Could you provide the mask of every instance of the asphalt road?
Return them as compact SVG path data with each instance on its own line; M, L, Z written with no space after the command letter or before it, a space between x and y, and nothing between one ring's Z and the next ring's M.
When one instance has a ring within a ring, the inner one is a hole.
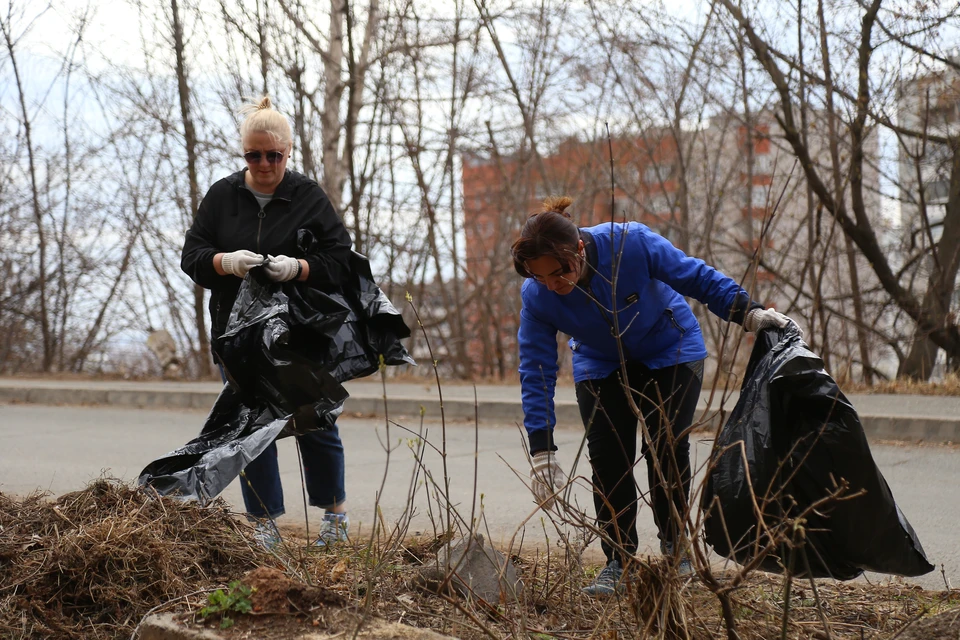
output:
M575 535L578 529L565 525L554 526L537 511L525 483L528 467L524 451L525 438L515 426L452 424L444 431L439 423L424 423L422 438L417 420L404 419L403 427L385 425L383 420L346 418L339 421L347 455L347 490L352 532L369 533L378 507L387 526L409 521L410 531L430 532L447 507L435 497L443 482L443 443L445 438L450 501L458 518L479 521L479 529L503 548L513 540L513 547L554 544L560 533ZM153 459L184 444L198 433L206 414L198 411L155 411L101 407L58 407L31 405L3 405L0 436L0 492L21 496L38 490L57 495L79 489L103 474L134 482L142 468ZM916 530L931 561L938 566L934 574L907 580L931 589L942 589L941 563L953 586L960 586L960 468L960 449L953 447L913 446L873 443L873 453L900 506ZM287 512L280 524L304 527L304 508L294 442L288 439L279 443ZM581 431L567 428L556 433L561 463L569 471L581 441ZM651 512L644 506L640 518L641 552L651 553L658 547ZM593 513L590 493L581 482L572 498L588 514ZM235 481L224 494L224 498L242 512L239 486ZM710 442L700 441L696 450L696 464L701 466L707 455ZM593 542L585 557L600 562L599 543ZM315 531L322 513L310 508L310 529ZM428 443L416 454L417 441ZM578 473L586 473L583 458ZM637 473L642 488L645 473Z

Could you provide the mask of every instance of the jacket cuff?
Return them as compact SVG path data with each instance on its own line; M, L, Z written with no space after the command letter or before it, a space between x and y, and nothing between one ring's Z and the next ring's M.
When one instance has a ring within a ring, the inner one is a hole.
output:
M223 277L218 274L213 264L213 258L219 252L215 249L206 249L197 253L195 257L195 264L194 281L202 287L209 289L213 289L220 283Z
M344 273L346 272L346 267L337 261L330 259L326 260L316 255L308 255L303 258L308 264L310 270L306 282L310 287L326 290L343 286Z
M754 309L759 308L763 308L763 306L755 301L751 300L745 292L740 292L732 305L728 319L729 322L734 322L738 324L743 325L747 314Z
M553 437L553 433L552 429L539 429L528 433L528 438L531 456L532 455L542 451L555 451L559 448L554 444Z

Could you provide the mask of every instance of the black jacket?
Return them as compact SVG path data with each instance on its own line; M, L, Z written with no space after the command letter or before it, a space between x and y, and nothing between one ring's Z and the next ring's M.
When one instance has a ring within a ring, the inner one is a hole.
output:
M212 291L209 305L214 339L223 333L242 280L232 275L221 276L213 269L214 254L245 249L264 255L282 255L305 259L309 265L308 285L325 291L338 290L348 272L351 249L351 240L343 223L324 192L316 182L299 173L287 170L271 201L262 210L253 194L244 184L245 169L216 182L205 195L192 225L186 234L181 256L181 269L199 285ZM298 248L297 234L298 230L309 230L317 240L318 249L305 256Z

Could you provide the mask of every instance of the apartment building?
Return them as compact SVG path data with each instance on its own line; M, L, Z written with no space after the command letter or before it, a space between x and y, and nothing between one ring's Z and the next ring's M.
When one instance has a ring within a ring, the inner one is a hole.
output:
M939 241L949 196L951 164L953 153L949 145L942 142L943 138L956 140L960 133L960 70L946 66L939 70L923 74L903 83L900 88L898 110L899 122L903 129L920 135L901 136L899 147L899 178L902 229L905 255L929 248L931 244Z

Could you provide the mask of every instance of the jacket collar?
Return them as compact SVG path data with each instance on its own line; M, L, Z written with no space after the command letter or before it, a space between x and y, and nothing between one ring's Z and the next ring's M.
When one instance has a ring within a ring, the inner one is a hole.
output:
M272 195L276 199L291 201L294 189L305 181L305 176L287 169L283 178ZM245 189L249 191L244 178L247 169L245 168L227 177L227 181L235 187L241 189Z
M584 275L581 275L579 285L584 286L588 284L597 271L598 261L598 251L593 236L589 233L585 233L581 228L580 233L580 238L584 245L585 262L586 262Z

